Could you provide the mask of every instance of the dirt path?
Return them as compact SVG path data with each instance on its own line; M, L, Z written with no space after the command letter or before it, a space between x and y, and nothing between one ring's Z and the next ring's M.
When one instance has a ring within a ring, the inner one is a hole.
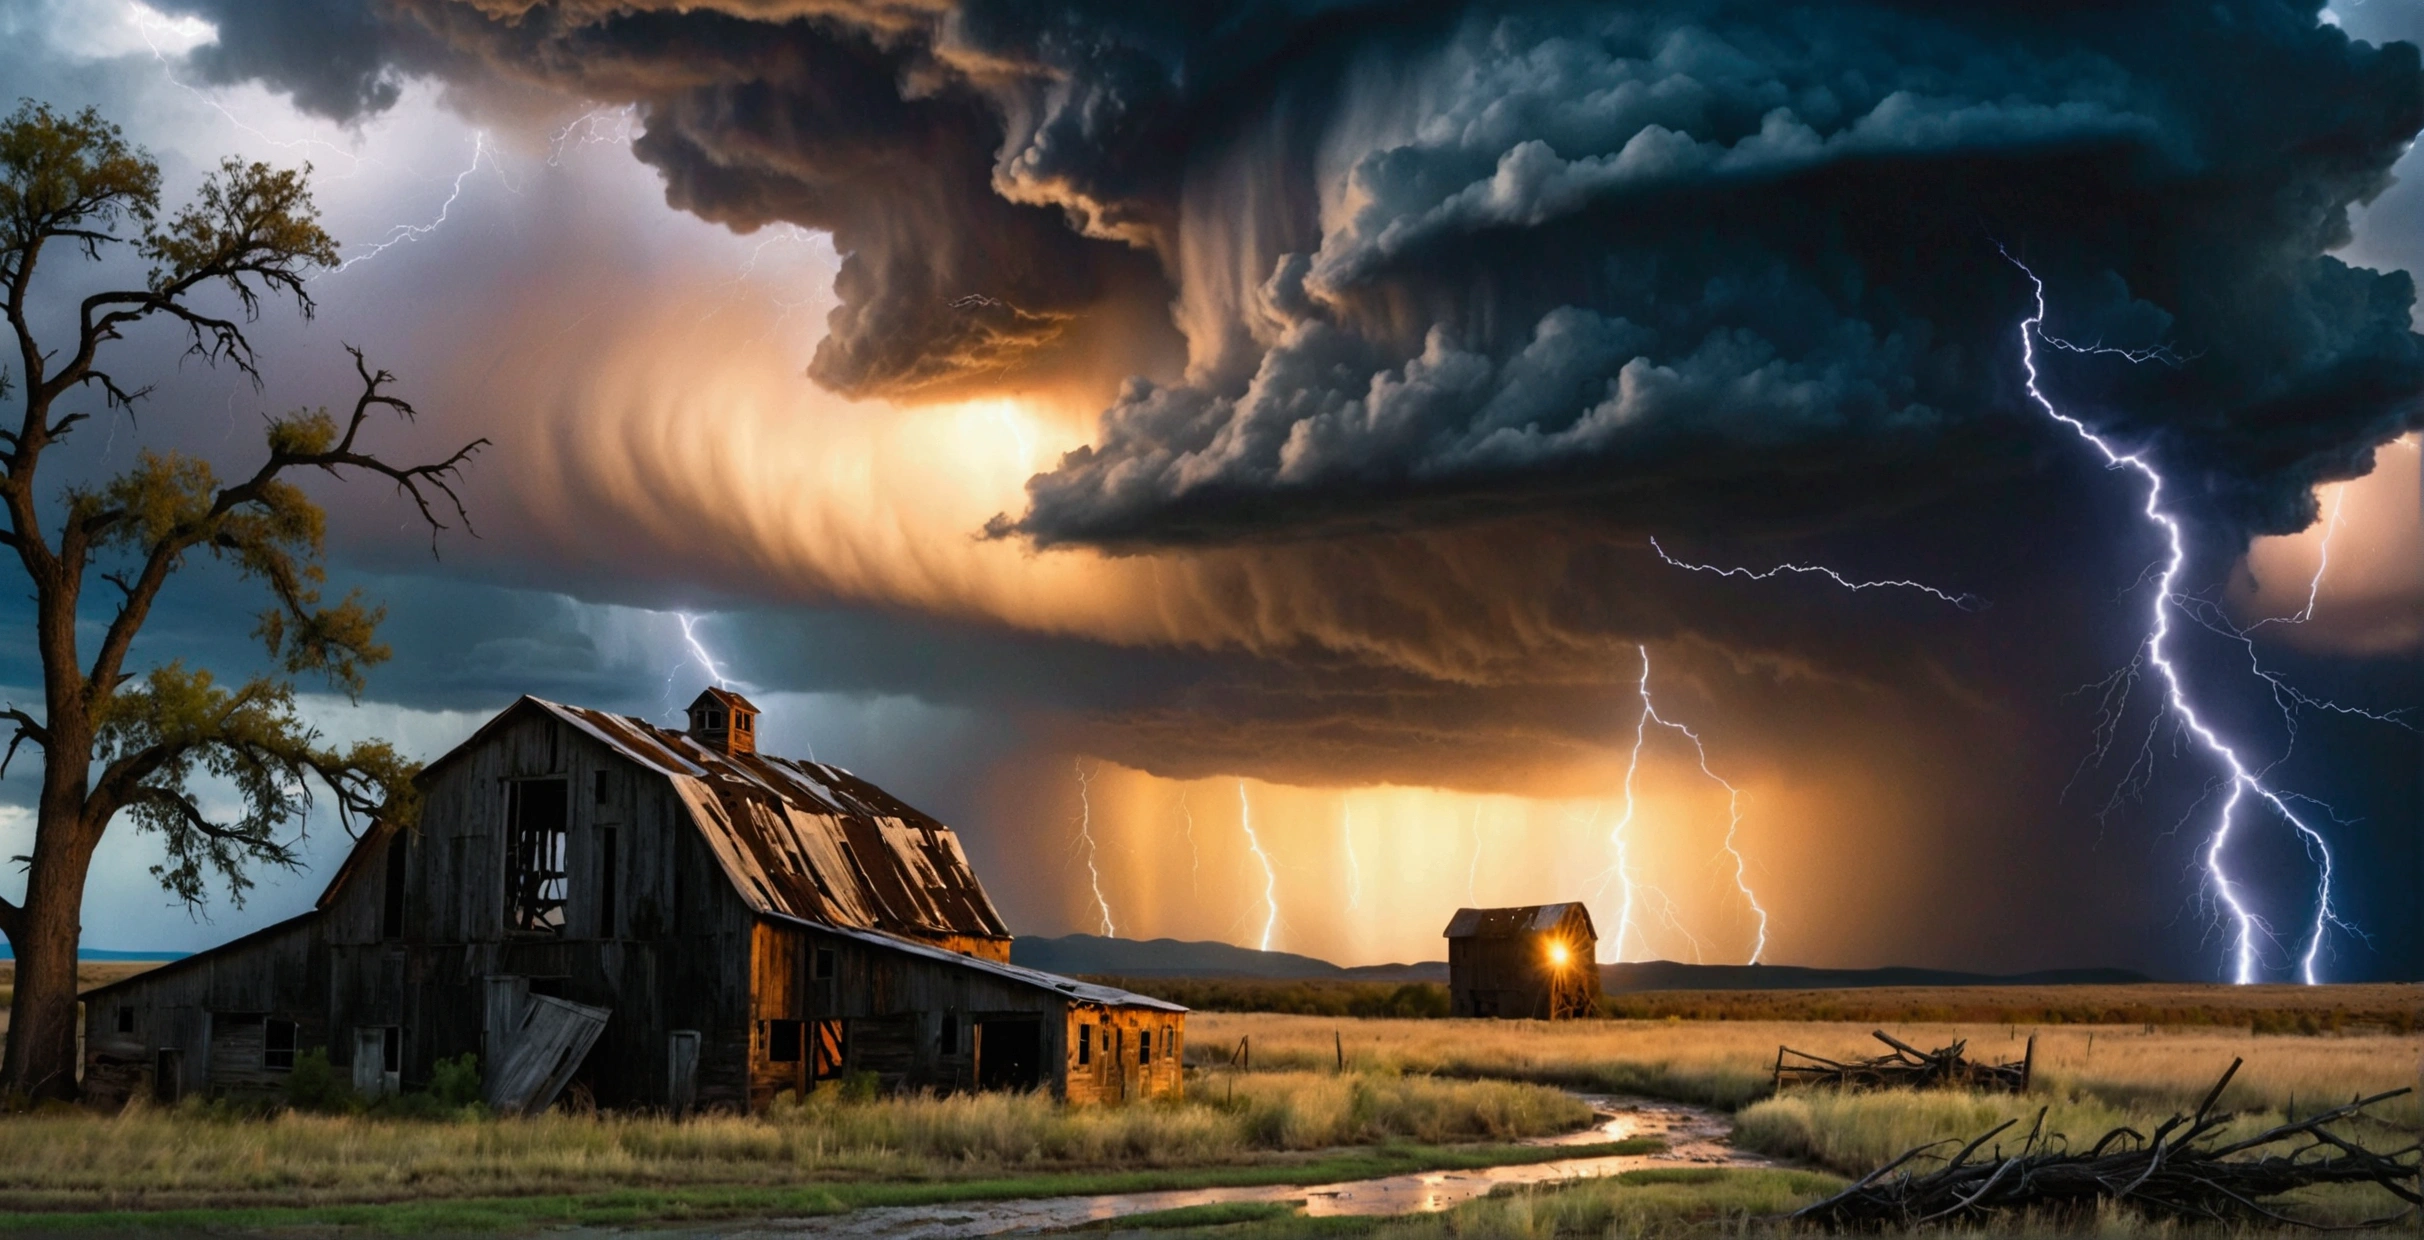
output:
M797 1237L828 1237L834 1240L955 1240L1055 1230L1184 1207L1241 1202L1304 1202L1307 1215L1391 1215L1440 1211L1487 1194L1501 1185L1544 1183L1599 1177L1642 1168L1683 1165L1769 1166L1773 1161L1736 1149L1726 1141L1732 1121L1720 1112L1664 1101L1580 1095L1600 1113L1600 1123L1576 1133L1522 1143L1541 1146L1588 1145L1651 1136L1667 1141L1668 1149L1656 1154L1592 1157L1477 1170L1429 1172L1326 1185L1219 1188L910 1207L867 1208L829 1217L767 1220L753 1224L651 1234L757 1240ZM637 1234L599 1231L592 1236Z

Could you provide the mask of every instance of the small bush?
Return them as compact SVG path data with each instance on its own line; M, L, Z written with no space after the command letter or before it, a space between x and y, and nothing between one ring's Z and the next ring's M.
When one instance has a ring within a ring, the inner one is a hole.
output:
M458 1057L440 1060L434 1065L428 1093L433 1100L447 1107L462 1108L480 1103L482 1099L482 1078L477 1054L466 1052Z
M310 1048L298 1054L287 1084L287 1103L293 1108L304 1111L335 1114L349 1113L361 1109L361 1099L339 1075L331 1063L326 1048Z

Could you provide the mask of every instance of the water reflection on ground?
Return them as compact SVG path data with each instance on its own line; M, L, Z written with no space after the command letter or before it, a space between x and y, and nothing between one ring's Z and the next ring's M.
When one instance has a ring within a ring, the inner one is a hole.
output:
M653 1233L741 1240L773 1240L780 1237L828 1237L834 1240L958 1240L1062 1229L1172 1209L1226 1203L1302 1202L1308 1215L1393 1215L1444 1210L1507 1185L1548 1183L1598 1177L1636 1169L1676 1165L1769 1166L1771 1161L1736 1149L1727 1140L1732 1123L1723 1113L1664 1101L1582 1095L1600 1115L1599 1123L1577 1132L1522 1143L1532 1145L1589 1145L1651 1136L1666 1141L1667 1149L1654 1154L1590 1157L1475 1170L1425 1172L1334 1184L1217 1188L907 1207L880 1207L815 1218L765 1220L717 1228Z

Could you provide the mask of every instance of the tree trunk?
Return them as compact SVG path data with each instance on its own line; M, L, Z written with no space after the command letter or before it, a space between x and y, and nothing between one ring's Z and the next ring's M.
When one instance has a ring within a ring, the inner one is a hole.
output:
M77 1093L77 969L81 930L81 903L93 848L83 840L80 813L55 826L45 803L18 934L12 941L15 958L15 981L4 1060L0 1058L0 1093L32 1098L73 1099Z

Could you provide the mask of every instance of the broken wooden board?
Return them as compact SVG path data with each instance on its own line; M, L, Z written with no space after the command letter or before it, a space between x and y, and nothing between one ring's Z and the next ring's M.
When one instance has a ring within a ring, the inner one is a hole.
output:
M516 1022L485 1082L486 1103L502 1116L532 1114L545 1110L564 1089L603 1030L612 1009L582 1005L551 996L529 995L520 1020Z

